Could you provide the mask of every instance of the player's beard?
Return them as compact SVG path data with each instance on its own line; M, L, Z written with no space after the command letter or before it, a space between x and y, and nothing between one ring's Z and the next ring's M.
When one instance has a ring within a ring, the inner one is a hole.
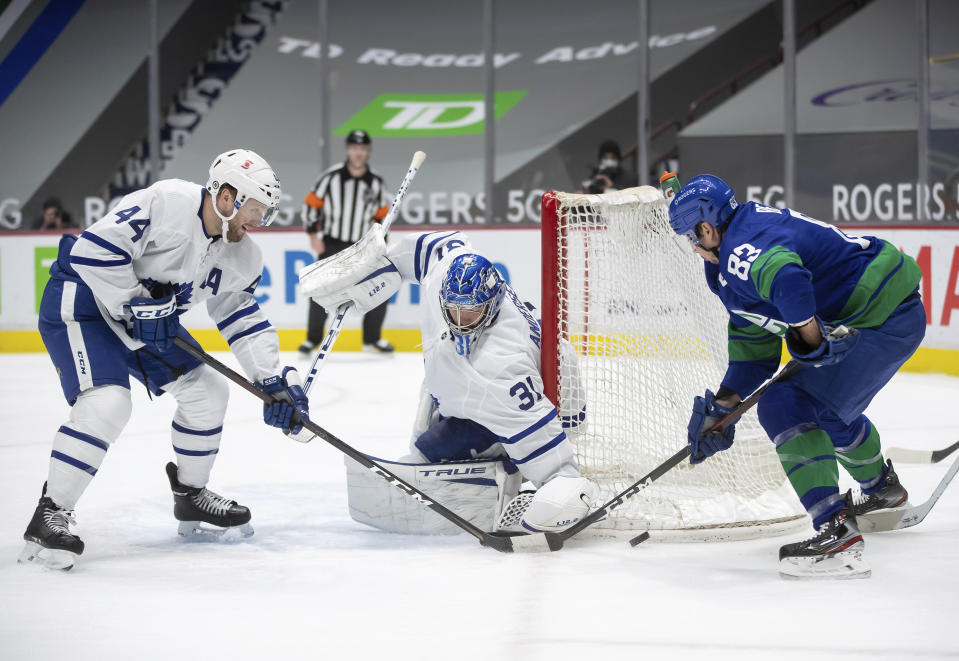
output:
M227 238L230 243L235 243L240 241L246 232L241 230L242 226L240 223L235 225L231 222L228 228L227 234Z

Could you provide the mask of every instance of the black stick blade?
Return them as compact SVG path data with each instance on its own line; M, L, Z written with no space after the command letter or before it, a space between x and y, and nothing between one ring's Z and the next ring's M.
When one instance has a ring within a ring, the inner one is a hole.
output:
M545 533L519 534L499 533L487 533L481 540L482 545L504 553L515 552L552 552L562 549L564 540L560 534L547 532Z
M646 531L629 540L630 547L634 547L645 541L649 539L650 535L648 531Z

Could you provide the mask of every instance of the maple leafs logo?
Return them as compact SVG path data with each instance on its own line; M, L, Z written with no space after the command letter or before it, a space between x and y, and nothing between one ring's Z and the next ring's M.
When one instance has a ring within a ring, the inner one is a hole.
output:
M173 283L176 293L176 299L177 307L180 308L185 309L192 299L194 286L192 282L187 283Z

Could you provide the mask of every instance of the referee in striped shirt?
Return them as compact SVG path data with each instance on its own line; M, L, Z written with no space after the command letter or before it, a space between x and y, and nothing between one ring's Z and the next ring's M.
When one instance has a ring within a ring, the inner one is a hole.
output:
M389 208L383 204L383 179L369 169L368 163L372 142L366 131L358 129L350 132L346 139L346 160L322 173L317 183L305 198L302 215L313 251L323 258L336 254L361 239L372 222L381 222ZM394 352L394 347L380 336L386 312L387 302L365 313L362 326L364 350L380 353ZM327 314L323 308L311 300L308 319L307 339L298 349L308 355L324 339Z

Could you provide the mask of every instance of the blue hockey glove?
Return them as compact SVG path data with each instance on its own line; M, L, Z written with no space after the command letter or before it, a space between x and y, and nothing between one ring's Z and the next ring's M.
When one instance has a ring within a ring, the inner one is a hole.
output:
M292 435L298 434L302 429L302 422L309 420L308 399L302 388L301 380L294 367L285 367L281 375L272 376L264 380L260 387L267 393L273 396L275 401L269 404L264 403L264 421L269 425L277 427Z
M819 326L823 339L817 347L811 348L802 339L797 328L790 328L786 335L787 348L794 359L801 363L817 367L833 365L842 361L850 350L854 348L861 337L857 329L844 326L832 327L823 325L820 319L816 316L815 321Z
M717 403L713 392L707 388L704 397L695 396L692 414L688 426L688 441L690 449L690 464L696 464L700 463L717 452L728 449L733 443L735 431L735 422L721 431L707 432L717 421L733 410Z
M164 297L155 299L143 297L133 298L128 305L132 315L132 325L131 334L134 339L142 342L148 347L164 353L173 347L173 343L180 325L174 296L171 294Z

